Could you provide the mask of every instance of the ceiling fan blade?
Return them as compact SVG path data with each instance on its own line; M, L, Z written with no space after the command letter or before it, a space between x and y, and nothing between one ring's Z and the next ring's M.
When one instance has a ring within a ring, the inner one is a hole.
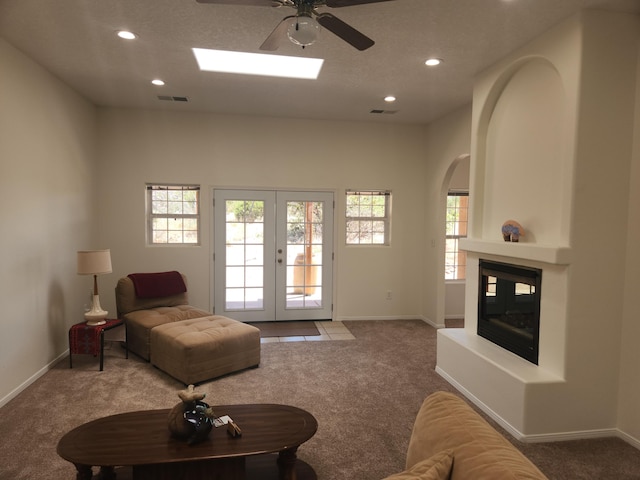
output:
M263 43L260 47L260 50L273 51L277 50L280 45L282 40L286 37L289 24L289 20L296 17L294 15L286 17L280 22Z
M197 3L210 4L235 5L263 6L272 7L280 4L281 3L273 0L196 0Z
M357 5L375 3L389 1L394 1L392 0L326 0L326 6L334 8L337 8Z
M361 51L368 49L376 43L371 39L341 20L329 13L317 14L317 19L319 24L339 37Z

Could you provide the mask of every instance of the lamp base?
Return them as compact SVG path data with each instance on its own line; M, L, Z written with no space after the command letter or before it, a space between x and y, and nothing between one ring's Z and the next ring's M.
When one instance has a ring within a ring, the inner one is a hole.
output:
M86 323L89 326L96 326L103 325L107 323L106 320L102 319L103 320L88 320L87 318Z
M106 323L105 319L109 313L100 307L99 295L93 295L93 302L91 310L85 313L84 315L87 325L93 326L102 325Z

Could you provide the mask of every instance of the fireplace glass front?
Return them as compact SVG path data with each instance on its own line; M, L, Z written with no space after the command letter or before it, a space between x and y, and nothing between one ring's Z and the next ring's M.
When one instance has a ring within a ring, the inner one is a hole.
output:
M478 335L483 337L533 363L538 365L540 302L542 270L533 268L484 260L480 260L479 265L480 276L478 301Z

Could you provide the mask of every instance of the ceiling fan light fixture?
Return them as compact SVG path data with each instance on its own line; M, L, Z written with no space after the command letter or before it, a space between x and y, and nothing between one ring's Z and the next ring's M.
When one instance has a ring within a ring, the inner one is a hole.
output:
M292 19L287 31L288 37L292 43L303 47L311 45L317 40L320 28L318 22L310 16L306 15L297 15Z

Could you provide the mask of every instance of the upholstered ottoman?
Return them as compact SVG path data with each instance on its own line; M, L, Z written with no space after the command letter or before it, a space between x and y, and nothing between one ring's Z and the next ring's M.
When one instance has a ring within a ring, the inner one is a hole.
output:
M260 365L260 332L258 328L226 317L214 315L213 316L168 323L154 327L151 331L150 344L150 363L187 385L194 384L232 372Z

